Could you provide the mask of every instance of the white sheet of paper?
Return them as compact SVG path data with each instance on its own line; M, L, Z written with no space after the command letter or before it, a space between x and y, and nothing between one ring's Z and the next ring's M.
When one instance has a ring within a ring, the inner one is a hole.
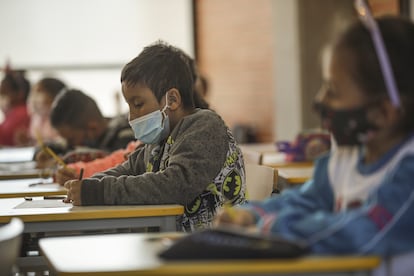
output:
M34 200L26 200L20 204L14 207L15 209L28 208L51 208L68 207L72 207L72 203L65 203L60 199L54 199L38 200L32 199Z
M3 163L25 162L33 161L33 157L35 152L35 147L15 147L17 148L11 147L8 147L0 149L0 162Z

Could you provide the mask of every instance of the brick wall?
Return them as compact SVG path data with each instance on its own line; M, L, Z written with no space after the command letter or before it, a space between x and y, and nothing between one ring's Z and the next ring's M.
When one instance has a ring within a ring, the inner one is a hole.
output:
M200 70L209 80L209 93L207 98L213 109L217 111L231 128L239 124L247 125L256 127L258 142L266 142L273 141L273 97L274 93L273 84L273 45L271 7L271 0L195 0L197 60Z
M277 39L274 34L272 12L272 0L194 0L195 14L196 49L197 59L200 70L209 80L209 92L207 99L213 109L217 111L231 128L240 124L255 127L257 135L258 142L273 142L277 134L273 129L274 123L274 97L275 93L274 82L274 43ZM317 1L301 0L299 4L302 47L301 54L302 79L298 80L306 88L301 92L302 104L302 114L303 128L317 127L319 121L311 109L311 103L315 94L320 86L321 81L318 57L319 49L326 39L322 32L322 28L329 29L338 13L349 13L355 16L353 5L353 0L343 1L321 0ZM395 14L399 12L399 0L369 0L375 15L387 13ZM277 93L286 93L285 90ZM289 119L288 113L285 119Z

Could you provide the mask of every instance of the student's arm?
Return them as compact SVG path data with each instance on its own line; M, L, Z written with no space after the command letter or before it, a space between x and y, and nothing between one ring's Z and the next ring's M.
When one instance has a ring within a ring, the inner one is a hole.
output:
M94 175L94 174L102 172L111 168L115 167L120 164L127 160L128 155L136 149L141 143L137 141L133 141L128 144L128 146L124 149L117 150L106 156L105 157L96 159L88 162L84 162L80 161L75 163L68 164L68 167L74 169L78 176L81 169L81 167L84 171L83 175L85 179Z
M145 165L143 161L144 151L144 147L140 147L129 155L127 160L121 163L114 167L108 169L102 172L98 172L94 174L90 178L97 179L101 179L108 176L117 177L127 175L139 175L145 173ZM123 153L122 158L125 157Z
M269 198L262 202L254 202L245 204L231 211L238 214L234 215L229 214L225 211L216 216L216 224L235 224L241 226L248 227L259 222L259 227L263 228L262 231L272 223L278 218L282 216L286 218L302 216L306 216L309 214L321 209L331 211L334 205L332 191L329 183L327 171L328 156L325 156L316 162L315 170L313 178L298 188L285 189L281 195ZM262 225L265 220L267 225ZM315 182L313 179L319 179Z
M414 212L414 184L413 180L414 164L414 156L409 156L402 160L399 167L393 172L387 175L376 192L372 194L363 206L344 212L336 213L323 209L317 211L312 208L307 212L303 205L299 209L290 204L278 212L270 212L272 202L265 203L261 206L266 212L257 223L262 231L268 231L281 234L287 238L296 239L306 239L312 247L313 252L321 254L328 253L346 254L351 253L371 253L384 255L400 253L406 248L412 248L412 234L414 230L414 222L413 218ZM275 216L269 219L271 215Z
M216 176L225 162L228 149L228 142L227 129L222 120L217 119L217 115L211 112L211 116L197 120L185 120L175 127L173 134L174 143L171 148L167 166L165 170L153 173L135 174L124 175L117 177L121 168L117 166L116 173L111 170L106 172L106 176L99 179L85 179L82 188L82 204L88 205L93 204L163 204L174 203L183 205L192 201L201 194ZM134 164L128 164L130 170L134 170ZM132 162L136 162L137 158L132 156ZM98 197L92 196L98 192ZM87 195L91 195L91 201Z

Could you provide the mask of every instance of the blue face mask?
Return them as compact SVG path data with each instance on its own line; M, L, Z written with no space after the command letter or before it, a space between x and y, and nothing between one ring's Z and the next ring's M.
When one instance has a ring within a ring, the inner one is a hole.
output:
M169 123L169 119L165 111L168 106L167 98L168 98L166 94L166 104L162 111L158 110L137 118L129 122L129 123L135 134L135 138L145 144L157 144L168 136L170 130Z

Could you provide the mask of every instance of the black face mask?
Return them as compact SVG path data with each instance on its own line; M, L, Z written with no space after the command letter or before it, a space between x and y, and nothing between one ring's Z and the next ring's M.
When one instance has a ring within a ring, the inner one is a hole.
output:
M333 109L321 103L317 103L315 106L315 110L319 113L322 120L323 127L329 129L338 145L348 145L346 146L360 145L366 142L370 134L378 128L367 120L367 107L365 106L359 108L349 109L343 109L339 110Z

